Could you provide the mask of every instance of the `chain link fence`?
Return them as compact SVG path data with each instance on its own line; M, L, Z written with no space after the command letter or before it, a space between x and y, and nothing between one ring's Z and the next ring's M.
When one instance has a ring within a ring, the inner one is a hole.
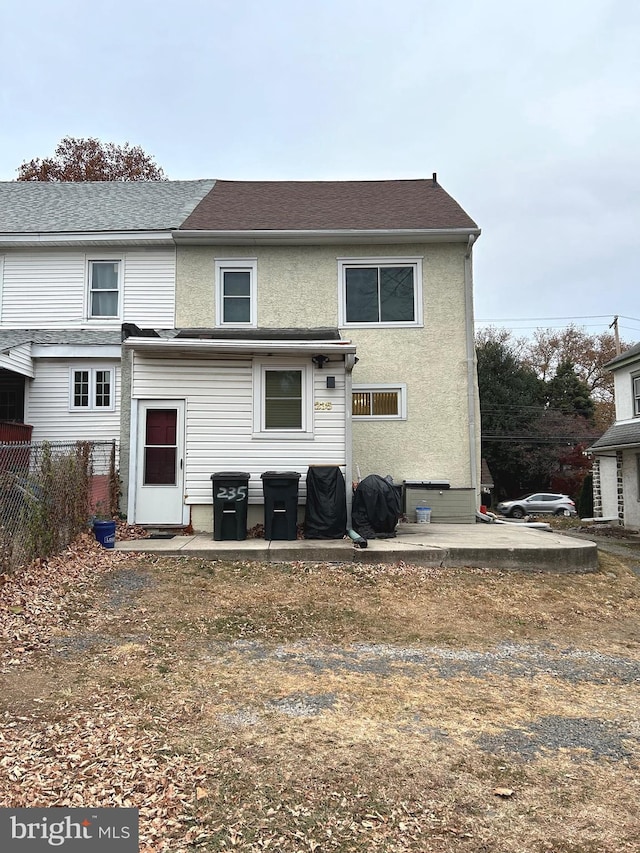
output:
M37 558L45 558L60 551L82 531L86 531L93 517L110 518L117 513L118 487L116 472L116 442L76 442L0 443L0 571L11 571Z

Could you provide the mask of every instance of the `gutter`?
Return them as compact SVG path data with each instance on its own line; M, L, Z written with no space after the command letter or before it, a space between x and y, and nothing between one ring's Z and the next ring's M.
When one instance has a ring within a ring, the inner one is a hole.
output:
M173 246L172 231L151 231L103 232L56 232L6 233L0 234L0 245L12 247L46 246L109 245L119 246L123 244L132 245L162 245Z
M471 486L479 496L477 443L476 400L476 364L474 330L472 253L473 247L478 235L469 234L464 262L465 297L466 352L469 440L470 460L470 474Z
M294 229L273 230L263 229L239 230L173 230L172 235L176 244L231 244L236 245L305 244L368 243L453 242L465 242L471 237L476 238L481 232L476 228L418 228L414 229Z

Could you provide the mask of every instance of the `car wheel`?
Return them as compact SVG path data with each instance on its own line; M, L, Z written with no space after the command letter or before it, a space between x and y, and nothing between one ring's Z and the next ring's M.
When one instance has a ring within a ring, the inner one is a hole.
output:
M522 507L515 507L510 511L510 515L512 518L521 519L526 515Z
M569 517L571 514L570 510L561 508L557 510L556 509L555 515L558 516Z

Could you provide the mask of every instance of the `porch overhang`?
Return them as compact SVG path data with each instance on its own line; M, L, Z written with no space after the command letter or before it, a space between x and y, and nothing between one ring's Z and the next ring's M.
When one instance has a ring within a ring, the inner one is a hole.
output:
M153 356L212 357L223 356L227 357L238 356L250 357L257 356L312 356L316 355L339 356L356 355L356 346L350 341L321 340L307 341L286 340L208 339L170 339L131 337L125 340L122 345L124 349Z
M32 346L31 342L25 342L20 344L0 349L0 368L30 378L34 378L34 370L32 354Z

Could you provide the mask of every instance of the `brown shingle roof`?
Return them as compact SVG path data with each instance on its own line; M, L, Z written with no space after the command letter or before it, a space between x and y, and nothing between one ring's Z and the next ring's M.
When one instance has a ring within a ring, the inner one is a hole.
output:
M257 230L424 229L476 229L477 225L456 202L434 180L413 180L363 181L219 181L182 224L180 230L243 231Z

